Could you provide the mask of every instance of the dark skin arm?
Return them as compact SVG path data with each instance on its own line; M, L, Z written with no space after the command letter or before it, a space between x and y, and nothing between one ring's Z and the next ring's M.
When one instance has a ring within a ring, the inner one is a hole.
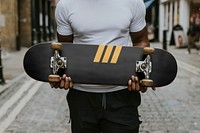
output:
M73 35L68 35L66 36L60 35L58 32L57 35L58 42L68 42L73 43Z
M132 40L133 46L134 46L149 47L150 45L149 46L148 34L147 27L144 27L141 31L137 32L130 32L130 35Z
M72 82L71 77L69 77L64 74L63 77L60 78L60 82L58 83L50 83L51 87L54 88L52 87L56 88L60 88L63 89L61 88L65 89L72 88L73 87L73 83ZM73 43L73 35L68 35L66 36L60 35L58 32L57 35L58 42L66 42Z
M141 31L137 32L133 32L135 33L131 32L130 34L132 41L133 46L149 47L150 46L149 43L148 36L147 27L144 27ZM132 75L130 80L128 82L128 88L131 92L131 90L135 90L143 92L146 92L147 88L140 85L138 77L137 77L133 75Z
M148 47L149 45L149 41L147 35L147 29L146 27L141 30L142 31L136 32L130 32L130 35L132 40L133 46L135 46ZM135 90L139 91L144 92L148 89L142 86L140 86L139 80L137 76L132 75L130 80L128 82L128 89L131 91ZM61 76L61 80L60 83L51 83L51 86L57 88L62 88L66 89L74 87L73 86L72 79L64 74L62 78ZM59 34L58 32L57 37L59 42L71 42L72 44L73 40L73 35L64 36Z

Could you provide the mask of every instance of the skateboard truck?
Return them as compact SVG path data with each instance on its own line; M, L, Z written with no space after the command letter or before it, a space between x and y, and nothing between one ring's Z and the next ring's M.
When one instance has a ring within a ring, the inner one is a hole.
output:
M150 74L152 70L152 64L150 55L147 55L147 56L144 61L137 61L136 64L136 71L139 72L143 72L145 76L146 79L149 79L150 78Z
M62 49L62 44L60 43L53 43L52 42L51 47L54 51L54 55L55 56L51 57L50 62L50 68L52 68L52 70L53 74L49 75L49 76L48 80L51 82L59 82L60 80L60 76L58 75L58 71L61 69L66 69L67 67L67 58L65 57L60 57L59 51Z
M154 90L156 89L153 86L153 80L150 79L150 75L152 71L152 66L151 57L150 55L154 53L155 49L153 48L148 47L144 47L144 54L147 55L145 59L143 60L145 61L137 61L136 64L136 72L144 73L145 79L140 80L140 84L145 87L150 87Z

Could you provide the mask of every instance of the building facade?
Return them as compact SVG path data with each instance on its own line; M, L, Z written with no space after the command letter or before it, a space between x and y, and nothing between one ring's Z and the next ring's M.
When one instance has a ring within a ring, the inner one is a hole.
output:
M16 0L0 0L0 38L2 47L5 48L15 49L16 45L16 41L18 34L19 36L18 21L18 4Z
M169 44L172 37L173 28L178 25L179 25L183 28L183 32L184 32L186 36L190 23L189 24L190 17L194 14L199 14L200 12L200 0L160 0L159 5L159 41L162 42L164 37L167 37L166 38L166 39ZM166 36L165 36L164 35L164 31L166 32Z
M158 31L159 25L159 20L157 16L159 16L159 1L157 0L144 0L146 8L146 20L148 27L148 37L150 41L158 41L159 36L158 32L159 33Z
M54 18L55 0L0 0L0 36L1 44L2 48L10 50L19 50L21 46L27 46L27 47L39 42L53 40L55 37L55 25Z

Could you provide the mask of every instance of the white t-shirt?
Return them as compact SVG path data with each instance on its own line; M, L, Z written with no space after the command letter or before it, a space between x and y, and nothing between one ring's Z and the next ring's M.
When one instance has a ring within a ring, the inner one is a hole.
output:
M129 40L129 32L137 32L143 29L146 25L145 17L146 13L145 6L143 0L60 0L57 5L55 14L57 25L57 32L62 35L74 35L74 43L87 44L105 44L129 46L130 45ZM74 88L79 90L91 92L109 92L123 89L127 87L121 86L94 85L82 84L75 84Z

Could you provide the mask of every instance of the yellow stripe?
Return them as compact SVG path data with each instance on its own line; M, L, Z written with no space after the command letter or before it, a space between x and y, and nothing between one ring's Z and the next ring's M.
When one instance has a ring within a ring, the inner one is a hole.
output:
M113 47L112 45L109 45L106 50L104 57L102 61L102 63L108 63L110 57Z
M116 47L115 51L111 60L111 63L115 64L116 62L117 64L118 58L121 52L122 46L116 46Z
M94 59L93 62L94 62L98 63L100 60L104 49L105 45L99 45L99 46Z

